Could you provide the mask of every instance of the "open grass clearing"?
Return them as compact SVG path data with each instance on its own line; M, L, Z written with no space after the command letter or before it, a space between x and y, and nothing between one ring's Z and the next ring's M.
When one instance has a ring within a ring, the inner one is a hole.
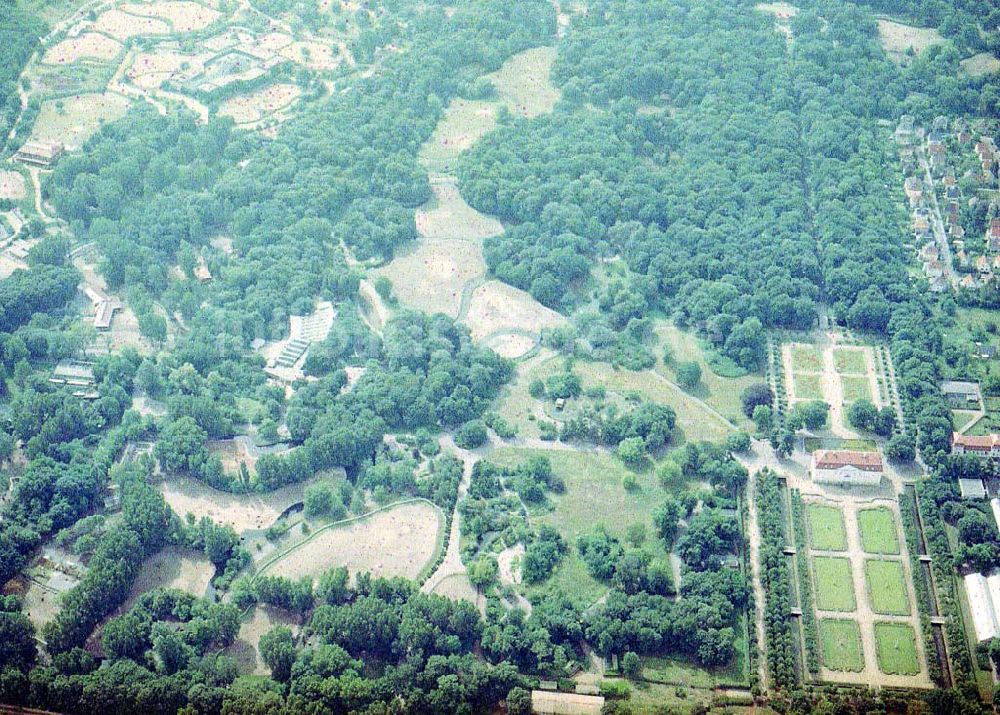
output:
M916 675L921 671L917 652L915 636L912 626L905 623L877 622L874 626L878 665L880 670L884 673L892 675Z
M740 395L749 385L763 381L763 377L758 374L748 374L741 377L729 377L721 376L714 371L698 338L690 333L667 323L658 323L654 329L654 333L660 340L662 345L669 347L673 355L673 365L663 365L662 360L662 349L655 369L676 382L675 365L680 362L691 361L698 363L702 370L701 387L691 392L709 404L736 424L746 424L747 420L742 410Z
M962 432L970 424L979 417L979 413L975 411L959 410L951 410L955 431Z
M163 20L153 17L142 17L123 12L116 9L111 9L101 14L93 25L93 30L109 35L114 38L121 41L137 36L170 34L171 26Z
M889 615L909 615L911 611L910 600L901 561L869 559L865 561L865 576L869 600L873 611L880 614Z
M800 400L822 400L824 396L822 384L822 376L818 374L808 374L794 373L792 381L794 398Z
M482 345L491 349L499 355L506 358L515 359L525 356L529 352L537 345L538 341L533 337L520 333L512 331L497 333L482 341Z
M116 94L85 93L43 103L31 134L31 140L46 143L60 142L69 149L79 148L88 139L99 130L102 124L116 120L124 116L129 106L128 100Z
M624 541L627 528L635 522L650 523L653 511L665 496L652 471L635 475L637 484L635 490L627 491L623 484L625 476L632 473L613 456L597 452L512 448L505 447L494 451L488 458L499 465L510 466L521 464L534 455L549 457L554 473L566 483L566 493L549 495L552 509L538 509L532 516L532 522L549 524L559 531L570 546L570 552L546 584L560 587L583 603L590 604L607 590L607 586L590 577L575 548L577 536L591 533L597 524L603 524L611 534ZM649 538L646 546L657 558L665 560L666 556L659 539Z
M469 326L473 339L479 341L492 334L503 331L522 331L526 329L535 334L546 328L561 326L567 322L565 317L540 303L526 292L497 280L491 280L476 288L472 293L464 322Z
M866 553L896 555L900 553L895 514L887 507L877 507L857 511L857 517L863 548Z
M816 346L803 344L792 344L791 351L793 371L798 372L813 372L818 373L824 370L822 355Z
M843 513L839 508L818 504L808 504L806 508L810 541L813 549L827 551L846 551L848 544Z
M340 64L340 56L338 51L330 44L311 41L296 41L285 46L279 51L280 55L296 63L316 71L327 71L335 69Z
M160 18L168 22L171 26L174 32L187 33L206 28L222 16L219 12L199 3L186 0L160 0L152 3L138 2L124 4L120 6L120 10L136 15Z
M528 393L528 387L534 379L544 379L562 370L563 360L551 357L547 359L533 359L520 366L514 379L503 388L500 396L495 405L496 412L507 422L517 427L519 436L530 439L538 439L540 435L537 421L529 418L543 411L543 405Z
M142 51L135 53L131 60L131 65L126 74L131 83L142 89L156 89L166 81L182 73L193 73L202 71L206 62L213 56L209 53L191 54L173 50L158 49L154 51Z
M197 480L181 476L172 476L155 485L172 509L182 518L190 512L198 519L207 516L219 524L228 524L238 532L265 529L273 524L282 513L292 506L302 502L305 488L312 484L325 481L335 487L342 477L320 476L304 482L286 486L268 493L239 495L214 489Z
M677 415L677 425L685 441L722 441L732 432L732 428L692 397L669 383L656 373L649 371L633 371L625 369L615 369L607 363L579 362L574 367L574 371L581 375L585 389L596 386L603 386L606 390L622 394L637 393L647 400L672 407Z
M391 280L395 297L405 305L429 313L444 313L453 318L458 317L464 287L470 281L486 274L486 266L479 243L453 240L420 241L406 250L398 252L392 262L376 272Z
M872 395L870 382L867 376L863 377L853 376L841 376L842 392L844 403L852 403L859 400L863 400L874 401Z
M297 85L289 83L276 83L258 90L248 95L236 96L228 99L221 104L218 111L219 115L232 117L236 124L243 124L255 122L289 106L301 96L301 90Z
M834 351L834 359L837 373L844 374L867 375L867 364L864 350L857 348L836 348Z
M823 665L830 670L852 672L859 672L864 669L865 663L858 623L854 620L825 618L820 620L819 626L821 646L821 656Z
M786 2L772 2L770 3L758 3L754 8L760 11L775 15L779 19L787 19L796 16L799 12L799 8Z
M557 55L557 50L553 47L538 47L520 52L506 61L499 71L486 76L493 83L501 100L513 114L527 117L531 117L550 112L561 97L561 91L551 83L551 69Z
M450 182L441 182L432 184L433 199L416 211L415 218L418 233L426 239L453 239L480 240L503 233L503 227L499 220L477 211L466 203L455 184Z
M83 59L93 60L103 62L110 62L115 59L122 50L122 45L115 40L103 34L88 32L73 38L68 38L49 47L44 54L41 61L45 64L56 65L73 63Z
M353 574L369 572L376 577L400 576L415 580L433 560L443 544L444 518L440 510L426 501L412 501L391 506L379 511L320 529L296 544L283 548L283 555L260 566L259 573L296 579L305 576L316 578L329 569L344 566Z
M933 45L942 44L946 41L937 29L931 28L920 28L883 18L877 21L880 41L883 48L891 59L899 63L905 62L908 49L912 49L915 54L919 54Z
M456 99L450 102L429 140L422 145L419 155L420 162L430 170L440 172L453 170L459 155L473 145L496 126L496 102L476 100Z
M874 440L859 438L817 437L806 437L804 440L804 448L806 452L810 454L819 449L849 450L856 451L872 452L877 451L877 444Z
M814 556L812 560L815 583L816 608L823 611L852 612L856 610L856 602L850 561L845 558Z
M434 594L443 596L453 600L464 600L475 605L477 603L479 595L470 582L466 573L456 573L446 577L436 584L432 592Z
M963 73L974 77L978 77L988 74L992 74L1000 71L1000 60L993 53L987 52L982 52L961 61L960 65Z
M0 172L0 199L17 201L26 197L26 181L24 176L20 173L16 171L8 171L4 170Z

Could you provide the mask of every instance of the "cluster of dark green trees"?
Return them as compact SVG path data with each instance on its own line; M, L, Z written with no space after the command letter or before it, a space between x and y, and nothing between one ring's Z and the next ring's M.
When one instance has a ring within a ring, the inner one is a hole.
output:
M764 468L756 477L756 502L760 540L760 579L766 595L764 605L765 645L768 669L774 684L778 689L792 690L799 680L799 675L796 671L792 629L788 617L791 602L791 571L783 551L786 545L781 489L776 473Z
M17 90L17 86L22 69L39 44L39 39L46 31L46 25L28 9L15 2L9 2L0 6L0 150L5 146L10 129L14 124L21 110L21 101Z

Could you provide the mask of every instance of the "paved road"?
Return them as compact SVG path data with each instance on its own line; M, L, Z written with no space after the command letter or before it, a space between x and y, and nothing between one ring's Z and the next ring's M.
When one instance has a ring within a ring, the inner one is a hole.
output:
M924 147L921 145L918 149L917 154L920 164L925 173L925 179L930 190L931 219L930 223L943 260L943 270L944 276L953 287L957 284L958 279L954 271L953 260L950 246L944 226L937 197L932 174Z

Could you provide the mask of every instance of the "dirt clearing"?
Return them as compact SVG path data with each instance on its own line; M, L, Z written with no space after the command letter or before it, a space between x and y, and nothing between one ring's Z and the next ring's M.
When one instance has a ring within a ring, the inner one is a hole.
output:
M223 116L230 116L238 124L245 124L259 121L268 116L291 105L301 96L301 89L295 84L274 84L248 95L232 97L221 104L218 113Z
M174 51L159 51L157 52L140 52L136 54L131 66L127 73L129 80L138 87L145 89L152 89L157 88L180 72L185 71L192 73L202 70L206 61L212 57L208 54L192 55Z
M561 97L561 91L551 83L551 69L557 55L557 50L553 47L542 47L527 50L511 57L497 72L487 76L495 85L500 98L514 114L531 117L550 112Z
M422 164L432 170L446 171L454 168L454 164L461 153L472 146L496 126L496 102L456 99L449 104L430 139L421 146L419 157Z
M976 77L988 74L992 74L1000 71L1000 60L994 54L987 52L983 52L961 61L961 69L965 74Z
M452 240L422 241L410 252L398 255L391 263L377 272L392 281L395 296L406 305L430 313L441 312L455 319L459 314L463 289L469 281L486 274L486 267L480 246L471 242Z
M279 53L283 57L314 70L320 71L336 69L340 62L338 52L334 50L332 46L312 41L297 41L282 48Z
M24 176L18 172L10 171L0 171L0 199L20 200L26 197L26 184Z
M50 47L45 53L42 59L42 63L56 65L73 63L81 59L89 59L107 62L114 60L123 49L120 43L104 35L96 33L85 33L77 37L64 40Z
M215 570L213 565L201 551L177 547L166 547L145 562L140 569L126 602L119 611L123 612L128 611L143 593L159 588L167 588L178 589L198 597L204 597Z
M185 33L203 29L210 25L221 17L220 13L214 10L197 3L184 0L171 0L153 3L132 3L122 5L120 9L131 14L156 17L168 21L175 32Z
M465 600L477 606L479 595L470 582L467 575L463 573L461 574L453 574L446 577L437 584L431 593L443 596L453 600Z
M168 34L171 30L170 26L160 19L133 15L113 9L102 14L93 25L94 30L111 36L118 40L125 40L135 36Z
M479 212L467 204L453 182L431 184L434 198L416 211L415 220L418 233L426 239L447 239L458 238L470 240L480 240L503 233L503 227L499 220Z
M906 53L910 48L917 54L934 45L946 42L936 28L920 28L885 19L878 19L878 27L881 44L891 59L898 63L904 62L906 58Z
M504 358L517 359L523 357L537 345L537 340L533 337L521 333L509 332L494 334L482 343Z
M354 521L316 532L311 538L287 550L285 556L268 566L262 566L260 573L295 578L306 576L317 577L330 568L343 566L353 573L370 572L377 577L403 576L414 580L434 558L439 548L444 523L440 511L425 501L407 503L359 518Z
M473 339L480 341L496 333L524 330L524 326L529 326L532 332L561 325L566 322L565 317L541 304L524 291L496 280L491 280L476 289L472 294L465 321L470 328Z
M42 106L31 135L31 141L46 143L60 142L69 150L77 149L88 139L99 130L103 123L114 121L125 115L129 105L128 100L116 94L80 94L61 99L46 101Z
M193 513L197 520L207 515L217 523L231 525L237 532L264 529L273 524L280 514L293 505L302 501L306 486L328 478L315 478L306 482L287 486L266 494L237 495L213 489L198 481L187 477L176 476L159 483L157 488L174 511L183 518L187 513Z

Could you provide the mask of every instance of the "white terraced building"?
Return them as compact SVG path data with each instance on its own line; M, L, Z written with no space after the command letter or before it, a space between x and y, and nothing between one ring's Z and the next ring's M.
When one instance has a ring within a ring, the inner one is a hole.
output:
M977 640L981 642L1000 635L1000 578L1000 574L994 572L988 576L978 573L967 574L964 578L964 582L973 619Z

